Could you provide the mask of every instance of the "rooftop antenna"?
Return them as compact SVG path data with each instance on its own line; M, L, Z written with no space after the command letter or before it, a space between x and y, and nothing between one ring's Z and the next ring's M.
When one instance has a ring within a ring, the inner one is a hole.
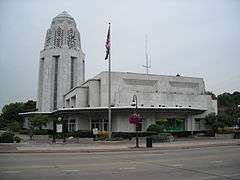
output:
M146 64L145 65L141 65L146 69L146 73L148 76L149 72L149 71L151 67L151 58L149 54L148 53L148 38L146 34L145 36L145 52Z

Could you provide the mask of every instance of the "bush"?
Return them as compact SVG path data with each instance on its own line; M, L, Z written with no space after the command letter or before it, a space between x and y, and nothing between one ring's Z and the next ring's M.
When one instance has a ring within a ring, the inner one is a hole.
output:
M48 135L48 130L46 129L34 129L33 132L34 135Z
M147 131L152 131L153 132L160 133L164 131L164 129L158 124L151 124L147 129Z
M92 130L79 130L75 132L69 132L71 133L69 134L73 133L71 134L73 135L68 135L69 138L71 136L81 138L93 138L94 136Z
M97 136L97 140L104 140L108 139L109 135L110 134L106 131L100 131Z
M154 143L159 142L167 142L171 141L172 138L173 140L173 136L169 133L161 133L157 135L154 135L152 136L152 140Z
M53 132L46 129L40 129L42 130L38 129L34 129L33 132L34 135L47 135L52 133ZM21 134L23 134L28 135L30 130L31 129L22 129L18 132Z
M221 129L223 128L218 128L217 133L222 134L230 134L234 133L234 132L233 128L227 128Z
M10 132L5 132L1 134L0 139L0 143L13 143L14 141L14 134Z
M65 138L71 137L78 138L93 138L94 136L92 131L90 130L77 130L79 131L71 132L67 132L65 134L64 132ZM63 134L63 133L55 133L55 137L58 139L62 139L64 137ZM53 134L53 130L48 130L49 139L50 138L52 138Z
M20 143L21 142L21 138L17 136L16 137L15 135L14 140L16 143Z
M192 132L190 131L181 131L177 132L171 132L172 135L178 137L185 137L192 136Z
M119 138L126 139L130 139L134 137L136 137L136 132L112 132L112 138ZM138 136L141 137L145 137L150 136L158 133L154 132L138 132Z
M27 129L22 129L18 131L20 132L18 133L23 134L29 134L29 130Z

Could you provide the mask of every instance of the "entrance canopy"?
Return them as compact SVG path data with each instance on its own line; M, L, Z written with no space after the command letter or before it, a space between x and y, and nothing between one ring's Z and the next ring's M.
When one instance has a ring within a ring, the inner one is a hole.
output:
M178 114L195 115L200 114L206 111L207 109L198 108L188 107L138 107L137 110L141 112L155 113L168 114ZM81 108L65 108L56 110L51 113L53 115L62 115L83 113L107 113L108 111L108 107L85 107ZM137 108L130 106L122 106L120 107L111 107L112 113L127 111L133 111Z
M208 109L189 107L138 107L137 110L140 112L156 113L167 114L172 114L191 115L195 115L200 114L206 111ZM108 107L84 107L80 108L64 108L58 109L52 112L34 112L20 113L20 115L26 116L30 116L38 114L43 114L56 116L61 115L79 114L98 113L107 113L108 111ZM123 112L131 112L137 109L136 108L132 106L123 106L119 107L111 107L112 113Z

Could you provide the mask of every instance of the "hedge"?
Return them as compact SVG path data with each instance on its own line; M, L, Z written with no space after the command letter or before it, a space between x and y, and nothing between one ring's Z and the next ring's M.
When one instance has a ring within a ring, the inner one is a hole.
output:
M66 137L71 137L71 136L75 138L93 138L94 136L92 130L79 130L75 132L71 132L65 133Z
M112 138L119 138L126 139L130 139L134 137L136 137L136 132L112 132ZM152 135L156 135L158 133L154 132L138 132L138 136L141 137L147 137Z
M171 141L172 138L173 140L173 136L169 133L160 133L157 135L153 135L151 136L152 138L153 143L163 142L167 142Z
M71 137L78 138L93 138L94 136L92 131L90 130L80 130L73 132L59 133L55 133L55 137L58 139L62 139L65 135L65 138ZM50 138L52 138L53 134L53 132L54 131L50 130L49 131Z
M234 133L234 129L232 128L224 128L222 131L222 128L218 128L217 133L222 134L230 134Z
M18 131L20 132L18 133L23 134L29 134L29 130L27 129L22 129Z
M47 135L51 132L49 130L45 129L40 129L42 130L38 129L34 129L33 131L33 135ZM24 134L28 135L30 131L29 129L23 129L19 131L20 134Z

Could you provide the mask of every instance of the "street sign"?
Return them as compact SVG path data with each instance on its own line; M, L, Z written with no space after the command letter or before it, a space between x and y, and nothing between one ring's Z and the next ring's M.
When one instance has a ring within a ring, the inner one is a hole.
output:
M56 127L57 131L57 133L62 133L62 128L63 130L62 125L63 124L58 124L56 125L57 129Z

